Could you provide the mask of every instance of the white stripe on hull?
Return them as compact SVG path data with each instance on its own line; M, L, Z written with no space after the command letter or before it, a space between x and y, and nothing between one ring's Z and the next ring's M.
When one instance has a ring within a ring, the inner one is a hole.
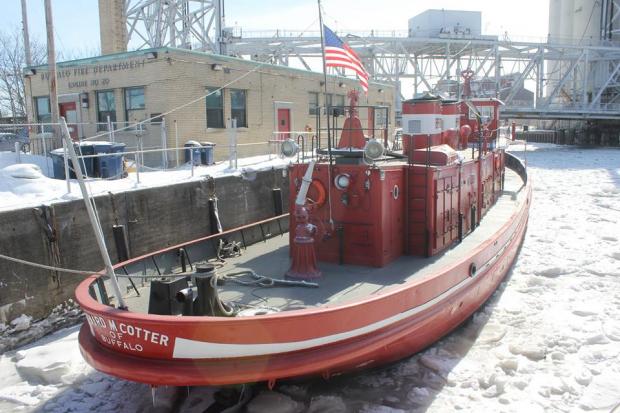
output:
M404 320L426 310L435 305L458 289L470 283L474 279L469 277L440 295L423 304L393 316L353 330L307 340L292 342L257 344L238 344L206 342L181 338L176 338L174 346L173 358L192 358L196 359L211 358L232 358L269 355L281 353L308 349L326 345L370 333L390 325Z

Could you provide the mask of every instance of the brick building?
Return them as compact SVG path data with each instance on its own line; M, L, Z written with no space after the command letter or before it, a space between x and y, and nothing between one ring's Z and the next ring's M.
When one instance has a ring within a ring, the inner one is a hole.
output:
M218 55L173 48L159 48L105 55L92 58L64 62L57 64L57 82L60 115L66 117L74 139L84 139L105 131L108 118L120 127L165 113L183 105L187 105L165 116L166 126L165 143L160 134L161 124L160 117L145 124L143 133L146 147L174 147L189 140L210 141L223 147L215 153L220 160L227 152L228 133L225 128L228 119L236 117L238 129L237 143L263 143L272 138L274 131L300 131L308 125L315 129L317 107L325 105L323 90L323 74ZM29 121L34 122L50 122L49 79L46 65L24 69ZM345 105L347 91L360 86L356 80L329 75L327 104ZM360 104L375 104L391 106L394 101L394 87L371 82L367 99L362 95ZM136 131L132 129L116 133L115 140L127 143L128 147L135 146ZM245 153L265 153L265 147L247 145ZM225 89L206 98L202 96L220 87ZM391 126L395 115L390 110ZM174 159L176 154L170 154L169 158Z

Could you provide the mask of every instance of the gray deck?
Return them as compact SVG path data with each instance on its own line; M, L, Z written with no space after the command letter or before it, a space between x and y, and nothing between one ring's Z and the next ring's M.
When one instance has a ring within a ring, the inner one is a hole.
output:
M381 293L413 279L431 273L454 263L470 252L500 228L515 211L522 194L523 181L513 171L506 169L505 190L495 206L486 214L478 228L453 247L431 258L425 258L402 256L383 268L377 268L348 265L340 265L320 262L319 267L324 276L318 281L320 288L292 287L274 287L264 288L253 286L242 286L229 281L219 289L221 298L226 302L232 302L253 307L265 307L280 310L290 310L316 306L341 304L374 294ZM255 244L244 251L242 256L227 260L226 264L217 271L223 275L250 269L261 275L281 280L290 266L288 247L288 235L273 238L264 243ZM146 312L149 286L141 287L141 297L130 294L126 299L131 311ZM243 276L241 280L248 281L252 279L248 276Z

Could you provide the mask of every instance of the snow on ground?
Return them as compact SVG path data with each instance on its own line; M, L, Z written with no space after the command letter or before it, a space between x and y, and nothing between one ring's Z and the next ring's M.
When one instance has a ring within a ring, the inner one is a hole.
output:
M54 174L50 158L34 155L27 155L21 154L21 163L16 164L16 154L11 152L0 152L0 211L77 199L81 199L81 193L76 179L71 181L71 192L68 194L66 180L48 178ZM291 160L275 156L265 155L238 159L238 169L230 169L228 161L222 162L209 166L196 166L192 177L191 166L184 164L177 168L164 171L140 171L139 178L135 172L130 172L126 178L114 180L96 179L87 179L89 191L95 195L111 192L115 193L184 182L202 180L207 176L216 177L231 175L240 176L247 176L261 170L266 170L287 165Z
M469 412L609 412L620 403L620 222L620 149L584 149L546 145L528 145L527 160L534 190L530 219L524 244L508 279L484 307L459 329L422 353L386 367L324 381L320 379L279 383L274 394L258 386L254 390L258 395L246 411L267 412L284 411L389 413L419 411L442 412L459 410ZM76 340L77 327L72 327L0 357L0 411L151 411L151 393L148 386L120 381L94 371L82 361ZM179 391L163 390L158 395L161 411L204 411L213 400L213 388L193 388L188 396L175 401ZM522 147L511 147L517 155L523 156Z

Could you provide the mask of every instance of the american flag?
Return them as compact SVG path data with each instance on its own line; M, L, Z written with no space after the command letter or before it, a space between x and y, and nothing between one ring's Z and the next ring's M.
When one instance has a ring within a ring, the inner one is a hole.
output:
M323 25L324 31L324 40L325 48L324 52L325 64L328 67L341 67L355 71L363 91L367 94L368 92L368 82L369 76L357 54L330 29L327 26Z

